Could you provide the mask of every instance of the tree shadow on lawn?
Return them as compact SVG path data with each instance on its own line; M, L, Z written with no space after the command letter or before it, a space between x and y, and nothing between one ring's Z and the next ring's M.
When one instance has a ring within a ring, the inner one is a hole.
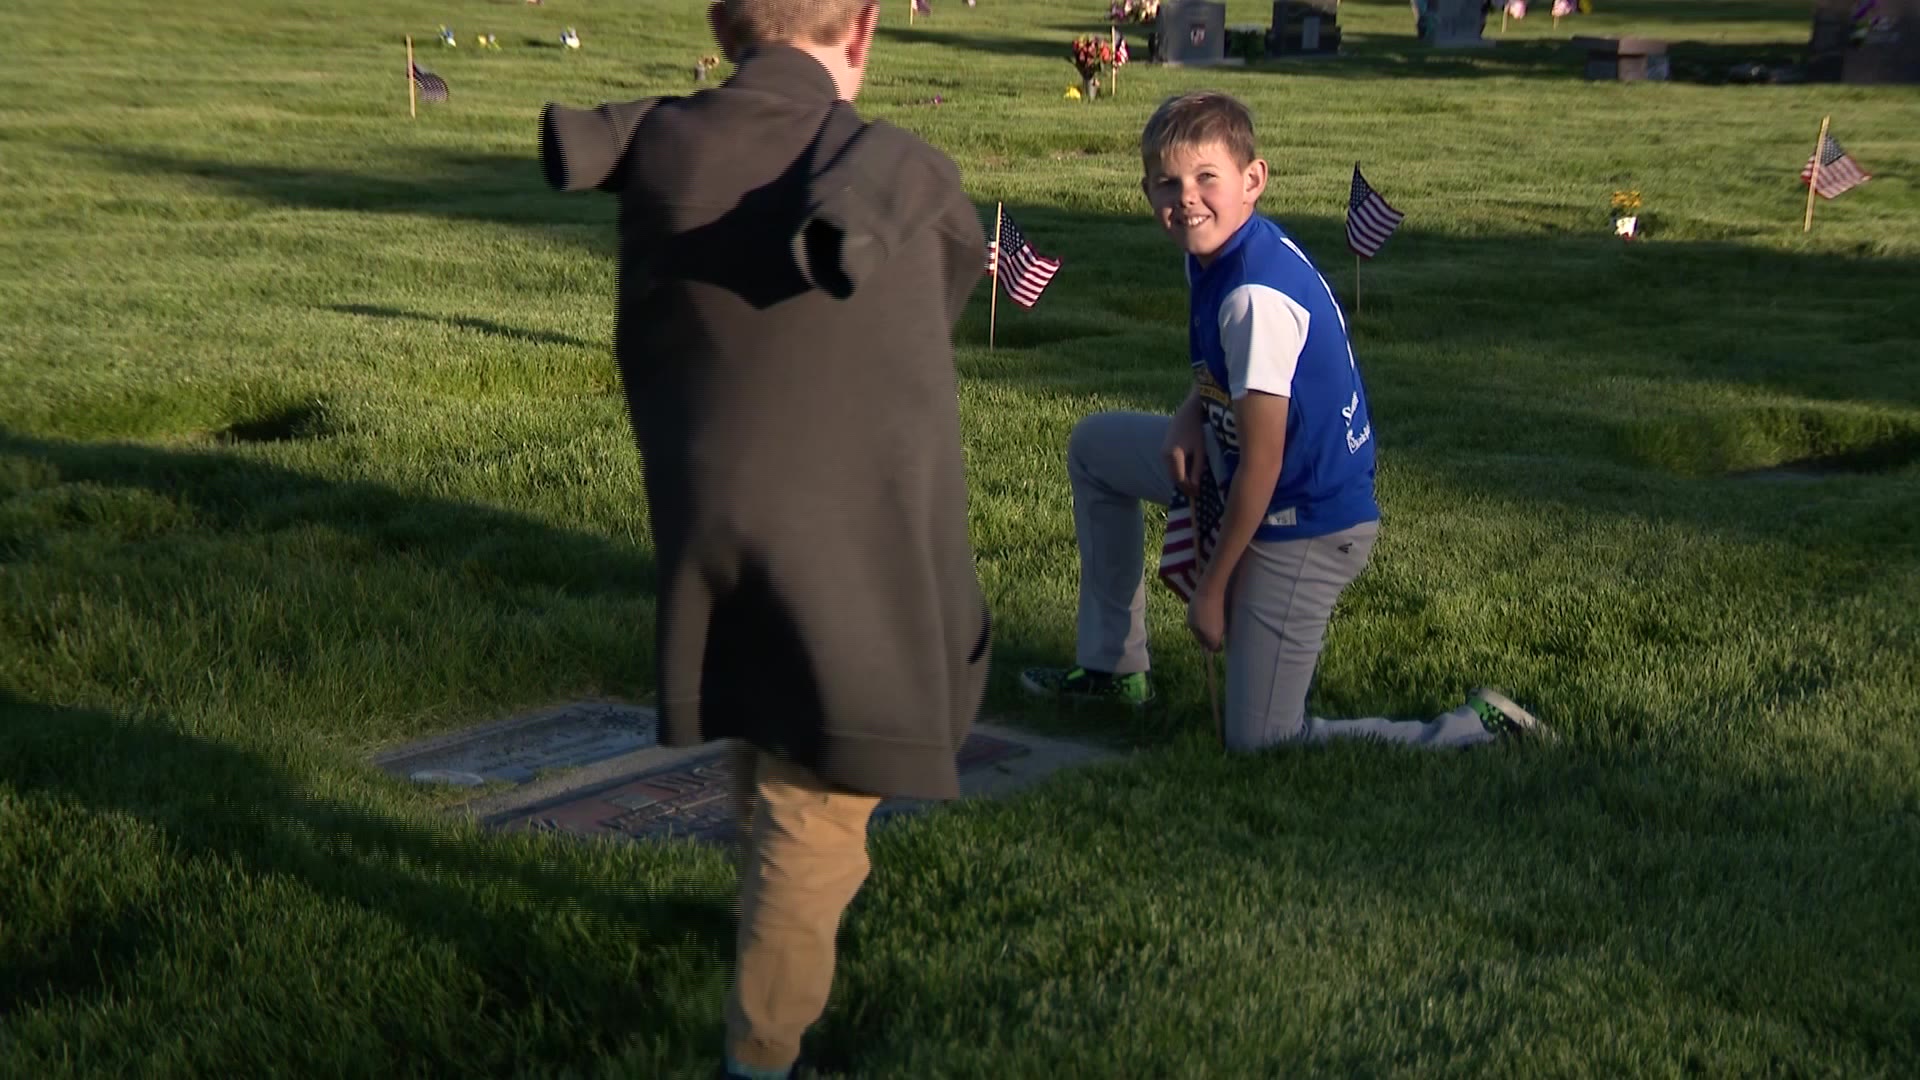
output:
M533 227L581 225L600 229L583 237L588 246L611 253L614 249L614 201L609 198L562 197L547 187L539 164L536 125L528 124L526 155L434 152L394 165L404 173L381 175L364 170L179 157L161 152L77 146L73 149L108 157L124 170L135 173L160 173L214 180L257 202L313 210L406 214Z
M326 305L326 309L342 314L398 320L409 320L432 323L469 330L495 337L535 344L563 345L596 351L601 351L610 347L610 343L595 343L570 335L549 331L531 330L476 317L458 316L439 316L382 305L358 304Z
M0 691L0 785L106 814L130 814L162 832L171 861L182 865L206 858L236 865L253 880L292 879L323 898L390 918L416 936L449 944L487 987L467 1028L478 1041L502 1022L550 1009L570 1014L591 1041L547 1048L579 1066L640 1034L706 1040L718 1033L683 1031L685 1010L671 1000L672 987L650 980L644 959L637 978L631 956L589 956L542 939L530 907L580 916L600 934L659 962L665 954L716 966L730 962L733 906L728 888L689 882L662 886L610 880L579 847L555 843L536 851L408 822L312 793L281 765L255 752L188 734L163 719L129 720L95 711L37 705ZM12 943L19 954L0 964L0 1015L33 1001L69 1007L122 994L142 960L166 950L171 935L161 914L107 926L78 921L59 939ZM416 1044L405 1032L414 1022L438 1029L446 1018L398 1011L389 1016L393 1058L415 1063L436 1040L424 1031ZM505 885L529 905L503 908L483 896L494 885ZM507 1048L473 1045L463 1060L494 1057ZM311 1060L323 1064L329 1049L315 1045ZM528 1063L496 1061L503 1070Z
M829 1058L903 1065L918 1058L915 1032L938 1029L946 1047L1009 1049L1060 1060L1110 1038L1137 1075L1176 1075L1211 1051L1224 1073L1374 1072L1384 1052L1399 1061L1503 1055L1546 1038L1604 1072L1644 1070L1647 1061L1604 1068L1624 1031L1641 1050L1680 1061L1712 1044L1714 1055L1851 1055L1894 1058L1914 1052L1915 949L1906 897L1920 884L1910 850L1920 839L1920 806L1889 778L1787 771L1757 776L1715 767L1711 752L1600 757L1575 751L1436 753L1352 744L1225 759L1184 751L1055 784L1047 797L976 810L954 826L917 822L881 847L870 904L886 912L883 938L857 908L846 929L847 1005L829 1016L817 1039ZM1298 1041L1328 1011L1378 1019L1323 1051L1344 1062L1256 1061ZM1270 962L1320 969L1333 997L1304 982L1294 1000L1249 998L1235 980ZM957 834L978 845L1021 837L1005 859L955 867L943 844ZM1211 930L1258 952L1261 934L1294 954L1209 964ZM1605 1030L1578 1021L1622 993L1642 1000ZM1383 949L1394 955L1387 979L1339 979L1342 963L1371 967ZM1197 1046L1177 1032L1203 1015L1220 1024ZM1443 1022L1429 1012L1435 999L1454 1000L1469 1013ZM1034 1014L1052 1017L1043 1031L1020 1032ZM1164 961L1167 969L1116 962L1121 956ZM952 1075L982 1075L977 1057ZM990 921L962 917L990 903ZM976 966L940 962L944 949Z
M1492 47L1466 50L1434 49L1400 37L1356 35L1337 57L1273 58L1256 63L1246 70L1292 75L1358 79L1404 78L1419 79L1515 78L1584 83L1587 50L1567 40L1496 40ZM1730 42L1668 41L1669 81L1705 85L1728 84L1730 69L1737 64L1760 64L1768 68L1792 66L1805 59L1806 41Z
M81 482L108 488L137 488L180 501L191 508L197 520L222 535L249 536L317 524L362 536L381 553L433 560L475 582L510 588L539 587L574 596L653 596L657 573L650 549L611 543L586 533L560 529L512 513L475 504L418 497L377 483L330 481L231 453L174 450L133 444L77 443L37 439L0 428L0 454L19 454L51 465L62 483ZM227 442L278 441L308 437L313 420L304 409L230 428Z
M932 29L919 27L880 26L876 36L903 45L930 45L945 49L974 51L994 55L1039 57L1067 61L1070 55L1068 43L1035 38L990 36L968 31Z
M1721 384L1841 406L1868 405L1902 411L1920 407L1920 384L1897 376L1912 341L1920 340L1920 312L1904 300L1920 283L1920 261L1903 257L1770 250L1726 240L1664 240L1658 211L1650 212L1652 238L1628 245L1605 235L1605 192L1597 192L1593 231L1574 233L1547 222L1531 233L1460 236L1426 231L1410 221L1365 268L1364 309L1353 312L1355 273L1341 218L1265 211L1283 224L1322 269L1348 318L1363 371L1380 396L1398 393L1399 383L1434 384L1430 355L1450 355L1444 387L1499 398L1502 433L1540 436L1507 445L1509 452L1552 451L1566 417L1556 413L1621 380L1674 385L1676 404L1706 385ZM1071 393L1117 396L1129 407L1168 410L1185 391L1186 286L1157 229L1141 217L1008 204L1037 248L1066 264L1034 310L1001 305L996 336L1004 351L974 361L990 379ZM1097 338L1115 333L1162 335L1165 353L1114 352ZM1471 449L1483 442L1456 417L1431 435L1434 449ZM955 338L962 347L986 343L986 304L975 303ZM1490 353L1489 366L1459 368L1458 354ZM1639 418L1622 414L1620 426L1637 429ZM1538 358L1517 366L1513 354Z

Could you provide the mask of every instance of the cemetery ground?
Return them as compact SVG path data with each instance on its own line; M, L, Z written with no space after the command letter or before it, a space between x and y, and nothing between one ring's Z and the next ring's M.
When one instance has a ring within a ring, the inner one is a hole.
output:
M1906 1075L1920 1058L1920 280L1920 100L1911 88L1586 83L1540 12L1488 51L1438 55L1416 47L1405 0L1343 4L1350 57L1216 71L1125 68L1113 100L1067 102L1069 37L1106 28L1099 2L941 1L913 27L889 4L864 105L950 152L989 222L999 200L1063 270L1032 311L1001 302L992 352L984 283L958 337L975 540L998 631L990 719L1130 751L1005 800L964 803L882 826L815 1052L857 1076ZM467 793L406 785L367 763L380 748L559 701L650 692L651 569L639 473L611 365L612 203L545 192L533 156L537 108L684 91L708 44L695 0L194 5L121 0L0 10L0 897L0 1071L13 1075L710 1075L730 949L729 866L714 848L493 834L444 812ZM1227 758L1212 744L1200 662L1165 591L1150 602L1164 707L1139 717L1033 708L1013 682L1021 665L1070 658L1076 566L1062 447L1075 419L1101 407L1171 408L1186 387L1183 278L1138 196L1137 129L1161 96L1205 84L1245 96L1276 176L1265 200L1352 301L1340 221L1353 162L1409 219L1365 273L1354 338L1377 421L1385 538L1337 614L1313 704L1322 715L1431 715L1483 681L1505 685L1561 732L1561 745L1430 756L1362 744ZM1765 0L1605 0L1558 34L1647 34L1721 67L1805 42L1805 5ZM1874 180L1802 219L1798 172L1825 114ZM402 37L453 92L407 120ZM1639 189L1648 235L1630 246L1609 235L1608 196ZM1266 21L1265 5L1234 2L1228 23ZM584 48L546 47L570 24Z

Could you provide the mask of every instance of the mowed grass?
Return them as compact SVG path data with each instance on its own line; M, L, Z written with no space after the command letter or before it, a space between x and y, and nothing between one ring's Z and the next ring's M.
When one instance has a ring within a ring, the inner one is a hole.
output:
M1112 740L1136 753L1004 803L956 806L881 830L816 1052L850 1076L1910 1075L1920 1060L1920 308L1920 100L1912 87L1718 86L1728 64L1793 54L1808 34L1805 4L1767 0L1611 0L1554 32L1543 6L1491 51L1435 55L1416 46L1402 0L1343 3L1351 56L1233 71L1124 69L1114 100L1066 102L1068 37L1105 28L1097 2L944 2L913 27L890 5L864 105L951 153L988 220L999 200L1064 271L1031 312L1003 303L991 352L984 285L959 337L979 565L1000 625L992 714L1039 730ZM727 866L711 851L489 835L441 814L453 797L388 781L364 760L377 747L577 695L649 692L653 573L640 477L610 361L613 206L545 192L532 156L538 107L686 91L706 41L696 0L186 5L124 0L0 12L0 1074L709 1076L730 944ZM1178 607L1157 590L1150 609L1166 708L1139 719L1026 708L1011 681L1021 665L1070 655L1076 568L1062 450L1074 420L1101 407L1168 409L1185 389L1182 275L1139 205L1134 139L1157 99L1207 84L1250 100L1275 177L1264 205L1315 253L1350 307L1354 281L1339 222L1353 162L1410 218L1362 280L1356 346L1373 397L1386 528L1372 567L1341 603L1313 703L1321 714L1431 714L1483 681L1506 685L1564 734L1559 748L1440 756L1353 745L1228 758L1210 744L1204 683ZM1636 32L1675 40L1679 80L1663 85L1586 84L1565 37ZM1802 221L1797 172L1823 116L1876 179ZM407 120L401 39L408 33L454 95ZM1649 236L1631 247L1607 235L1608 195L1641 190ZM1266 22L1268 5L1235 1L1228 22Z

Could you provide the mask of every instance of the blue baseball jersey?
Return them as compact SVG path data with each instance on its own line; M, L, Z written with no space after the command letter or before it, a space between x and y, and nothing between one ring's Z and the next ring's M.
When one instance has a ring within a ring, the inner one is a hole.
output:
M1190 288L1190 349L1195 378L1204 402L1217 473L1229 492L1242 455L1231 403L1252 390L1289 397L1283 464L1265 518L1254 538L1259 541L1302 539L1333 533L1380 517L1375 495L1375 442L1366 395L1341 312L1329 286L1297 243L1277 224L1257 214L1237 231L1208 267L1187 257Z

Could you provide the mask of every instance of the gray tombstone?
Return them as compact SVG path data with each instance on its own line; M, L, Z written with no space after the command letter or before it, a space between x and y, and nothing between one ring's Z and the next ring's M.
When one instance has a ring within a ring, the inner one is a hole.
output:
M1654 39L1626 37L1620 38L1574 37L1571 43L1586 52L1585 77L1590 80L1607 81L1635 81L1639 80L1664 81L1669 77L1670 67L1666 42Z
M1338 25L1338 0L1274 0L1272 7L1272 22L1267 41L1267 53L1271 56L1299 56L1332 55L1339 51L1341 31Z
M1852 84L1920 83L1920 0L1877 0L1850 28L1850 47L1845 51L1840 81Z
M1491 47L1493 43L1483 37L1486 17L1482 0L1411 0L1419 34L1427 44L1441 48L1468 48Z
M1226 31L1226 8L1224 3L1207 0L1166 0L1161 5L1158 26L1158 40L1163 62L1172 65L1217 65L1225 62Z
M1851 46L1851 11L1856 0L1816 0L1807 58L1807 76L1811 81L1836 82L1842 77L1846 55Z

